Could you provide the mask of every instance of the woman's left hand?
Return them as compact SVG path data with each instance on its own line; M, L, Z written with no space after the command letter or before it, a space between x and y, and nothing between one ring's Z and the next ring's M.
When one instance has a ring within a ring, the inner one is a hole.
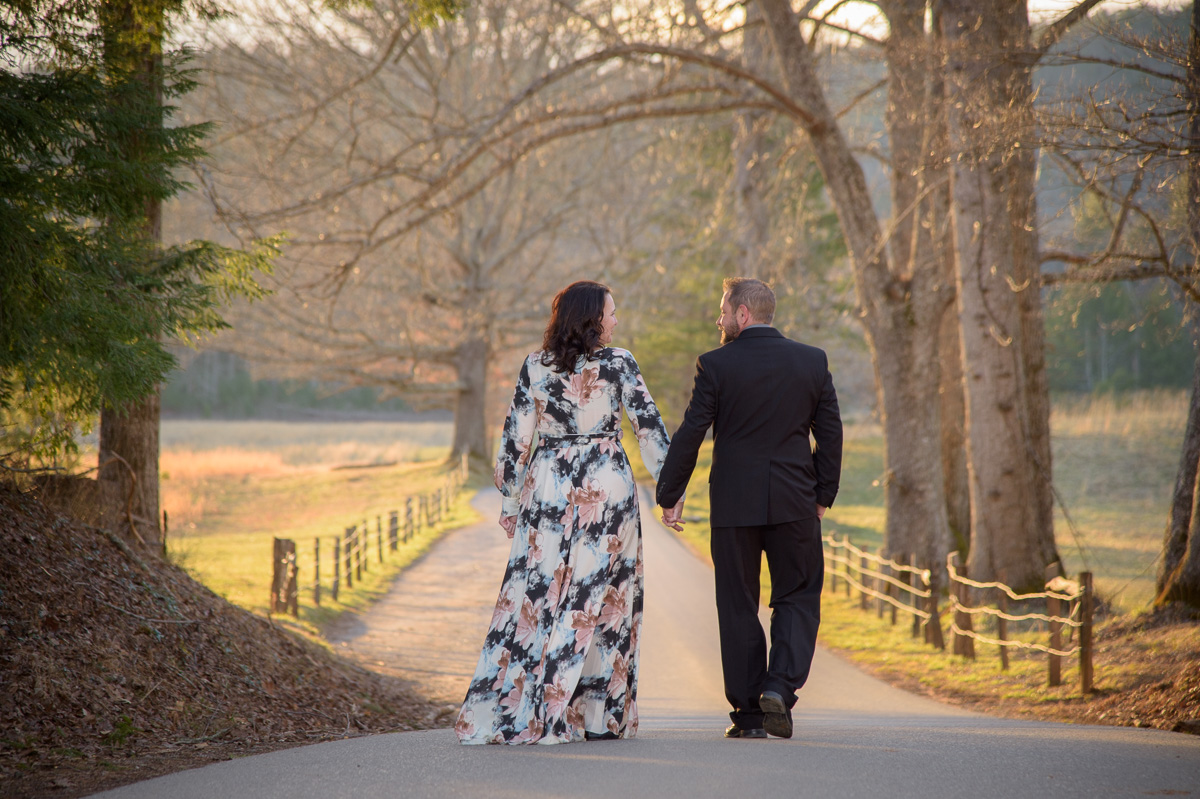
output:
M517 517L516 515L506 516L502 514L499 519L499 524L505 531L508 538L510 539L514 538Z

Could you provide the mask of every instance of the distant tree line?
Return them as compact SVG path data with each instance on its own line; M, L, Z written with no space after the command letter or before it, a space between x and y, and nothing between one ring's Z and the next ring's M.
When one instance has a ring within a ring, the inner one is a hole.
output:
M317 412L395 413L412 412L412 404L403 398L382 396L382 389L371 386L352 386L300 379L255 378L244 360L233 354L206 350L190 360L187 365L171 373L161 389L162 413L210 418L275 418Z

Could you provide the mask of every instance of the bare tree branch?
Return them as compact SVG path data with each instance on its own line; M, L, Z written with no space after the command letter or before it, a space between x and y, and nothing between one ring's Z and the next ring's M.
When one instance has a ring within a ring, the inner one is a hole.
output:
M1038 40L1035 50L1039 57L1049 51L1066 33L1073 25L1085 18L1092 8L1098 5L1103 0L1083 0L1044 30Z

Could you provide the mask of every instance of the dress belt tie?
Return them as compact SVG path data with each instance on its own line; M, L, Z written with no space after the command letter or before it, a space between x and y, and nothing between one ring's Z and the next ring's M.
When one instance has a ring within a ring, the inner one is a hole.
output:
M618 430L606 433L584 434L546 435L539 433L538 446L550 449L558 449L589 444L611 440L619 441L622 437L622 430Z

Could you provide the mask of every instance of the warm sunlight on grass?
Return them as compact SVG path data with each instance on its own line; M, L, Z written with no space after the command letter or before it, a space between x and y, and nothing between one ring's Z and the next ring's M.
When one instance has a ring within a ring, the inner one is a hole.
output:
M1156 391L1113 397L1055 399L1052 426L1055 486L1075 527L1068 524L1060 506L1057 513L1056 535L1059 551L1071 573L1092 569L1098 594L1121 610L1141 610L1152 599L1155 564L1159 554L1187 411L1187 393ZM823 533L850 537L857 545L872 550L882 545L885 521L883 485L883 439L879 425L865 423L846 426L841 487L838 498L822 524ZM689 521L681 538L703 557L708 558L708 511L707 482L711 459L711 443L705 444L689 487L684 517Z
M384 564L379 566L376 532L381 523L386 533L388 511L399 510L403 519L404 499L432 492L446 485L448 446L436 444L448 438L446 423L336 423L184 422L164 421L164 446L160 462L163 507L170 521L168 544L171 556L217 594L258 613L266 613L270 589L272 540L276 537L296 540L299 570L301 626L312 632L344 610L360 607L386 590L391 578L426 549L444 531L475 520L475 513L467 501L471 492L464 491L436 529L426 529L396 552L385 550ZM339 603L332 603L328 590L332 571L333 537L365 521L371 531L368 570L352 592L342 591ZM323 592L321 608L313 607L314 545L320 537ZM388 458L404 452L422 461L391 463Z
M1186 392L1150 391L1115 397L1055 398L1051 420L1055 486L1075 527L1068 524L1060 506L1056 512L1056 536L1061 556L1072 573L1090 568L1095 574L1097 594L1124 610L1143 609L1152 598L1156 564L1161 548L1187 415L1188 399Z

